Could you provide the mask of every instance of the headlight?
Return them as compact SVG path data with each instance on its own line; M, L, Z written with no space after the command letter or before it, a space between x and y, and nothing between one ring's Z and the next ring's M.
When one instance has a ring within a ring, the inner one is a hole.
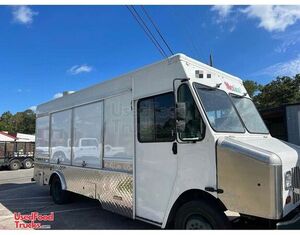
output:
M285 190L289 190L292 186L292 175L291 171L287 171L285 174Z

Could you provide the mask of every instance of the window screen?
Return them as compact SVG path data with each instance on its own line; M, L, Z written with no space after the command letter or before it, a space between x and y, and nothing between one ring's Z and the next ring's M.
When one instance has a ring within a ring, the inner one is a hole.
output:
M140 142L164 142L173 141L175 138L175 121L174 108L175 106L173 93L168 93L161 95L155 96L143 99L138 102L138 137Z

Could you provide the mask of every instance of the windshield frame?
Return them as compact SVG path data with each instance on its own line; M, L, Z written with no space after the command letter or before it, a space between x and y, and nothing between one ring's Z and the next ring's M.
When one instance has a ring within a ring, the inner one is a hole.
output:
M217 88L211 87L207 85L196 82L193 82L193 87L196 94L198 98L198 100L205 115L208 123L209 123L209 125L215 132L220 133L228 133L241 134L245 134L247 129L246 130L245 125L240 116L238 111L233 103L233 102L229 96L229 94L225 91L221 89ZM228 97L240 121L243 128L243 131L239 132L235 131L219 131L214 128L211 123L209 119L203 103L201 97L200 97L196 86L199 85L205 87L206 87L211 90L218 90L225 93Z
M270 134L269 130L266 125L262 117L257 109L257 108L254 103L252 99L249 97L244 96L235 94L236 93L228 93L229 96L231 101L236 109L239 115L240 116L244 126L246 128L247 132L248 132L252 134L259 134L266 135ZM268 132L254 132L249 130L246 125L240 114L240 113L236 107L233 101L232 100L233 96L240 97L242 99L244 98L250 100L254 106L255 109L258 115L261 119L262 120L265 127L267 131Z

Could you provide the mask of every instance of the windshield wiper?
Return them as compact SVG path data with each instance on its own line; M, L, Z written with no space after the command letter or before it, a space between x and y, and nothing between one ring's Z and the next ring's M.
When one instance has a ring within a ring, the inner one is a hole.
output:
M242 96L234 94L230 94L231 97L235 98L239 98L240 99L245 97L243 96Z
M238 98L241 99L246 97L247 93L245 93L241 96L242 95L230 94L230 96L234 98Z

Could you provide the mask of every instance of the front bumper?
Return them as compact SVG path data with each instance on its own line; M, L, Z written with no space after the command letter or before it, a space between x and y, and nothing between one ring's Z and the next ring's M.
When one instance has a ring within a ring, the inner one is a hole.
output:
M277 229L300 229L300 207L298 207L294 212L292 216L293 217L288 218L288 220L282 221L277 223L276 225Z

